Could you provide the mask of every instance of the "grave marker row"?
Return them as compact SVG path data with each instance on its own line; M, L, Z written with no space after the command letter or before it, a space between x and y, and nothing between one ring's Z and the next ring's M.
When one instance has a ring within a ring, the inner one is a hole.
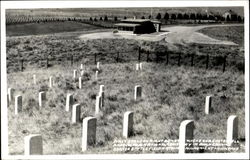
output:
M193 142L192 141L194 138L194 128L195 128L193 120L185 120L181 122L179 129L179 154L192 153L193 151L189 149L193 146ZM89 147L90 146L95 146L96 142L96 136L97 118L93 117L85 117L82 123L82 151L86 151ZM42 136L38 134L33 134L35 135L30 135L25 137L25 155L42 155L43 151ZM234 139L235 140L237 140L238 136L238 118L236 115L232 115L228 118L227 123L227 145L232 147ZM133 112L129 111L128 111L124 113L123 126L123 130L122 135L124 138L128 138L133 135ZM78 109L78 112L71 112L74 113L80 113L80 106L81 105L77 104L73 106L73 110L77 111ZM73 115L72 118L72 122L73 120L73 116L76 122L81 118L77 115Z

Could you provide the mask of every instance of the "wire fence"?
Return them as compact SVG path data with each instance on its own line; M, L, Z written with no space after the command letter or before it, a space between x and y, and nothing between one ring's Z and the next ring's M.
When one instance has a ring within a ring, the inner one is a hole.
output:
M244 58L237 58L225 56L212 56L208 54L187 54L168 52L162 53L164 52L151 52L140 49L137 53L132 52L120 53L119 52L105 55L101 53L98 53L86 55L72 55L65 57L54 57L50 56L43 59L33 60L26 60L22 58L14 60L12 58L12 62L7 62L7 69L8 73L13 72L23 71L29 66L36 66L39 68L49 68L54 65L64 65L72 66L76 64L82 63L88 65L93 65L100 61L102 64L109 63L115 63L138 62L147 62L164 63L167 65L188 66L209 69L213 69L220 70L224 72L228 69L244 73Z

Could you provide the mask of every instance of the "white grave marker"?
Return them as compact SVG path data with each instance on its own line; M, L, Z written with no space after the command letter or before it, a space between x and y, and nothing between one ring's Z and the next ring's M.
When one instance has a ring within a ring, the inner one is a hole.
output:
M68 112L72 110L73 100L73 95L71 94L67 94L66 101L66 106L65 110Z
M212 99L212 97L210 96L206 96L205 107L205 114L209 114L211 109Z
M72 118L72 123L75 123L80 122L81 109L79 104L75 104L76 105L73 105L72 109L72 113L71 120Z
M43 147L42 136L38 134L31 134L33 135L26 136L24 139L25 147L24 145L25 151L24 151L25 153L23 154L28 155L42 155L43 153Z
M238 139L238 117L236 115L233 115L229 116L229 117L227 121L227 144L228 146L232 146L234 141Z
M8 97L10 103L14 98L14 92L13 88L8 88Z
M82 87L82 77L79 77L79 89L83 88Z
M100 106L103 107L104 107L104 85L100 85L99 97L100 95L101 97L101 102Z
M124 113L123 124L123 136L124 138L128 138L133 135L133 112L129 111L128 111Z
M33 78L33 83L36 85L37 84L36 79L36 75L34 73Z
M39 107L44 107L44 102L46 99L46 93L44 92L39 92Z
M140 62L139 65L139 69L142 70L142 62Z
M88 146L94 146L96 143L96 125L97 119L93 117L87 117L83 120L82 131L82 151L86 151L88 148Z
M99 71L100 67L100 62L97 62L97 65L96 67Z
M81 72L80 70L80 75L83 76L84 74L84 70L82 70Z
M15 98L15 115L16 115L20 112L22 111L22 96L21 95L17 95Z
M73 70L73 79L76 79L77 75L77 70Z
M194 121L192 120L184 120L181 124L179 130L179 154L183 154L188 152L192 152L191 151L186 149L186 145L191 146L194 144L192 142L188 142L189 140L193 140L194 125Z
M52 88L53 86L53 77L51 75L49 78L49 87Z
M100 108L102 107L101 104L102 100L102 96L101 95L97 95L99 96L96 96L96 103L95 110L95 114L99 114Z
M137 62L136 66L136 70L137 72L140 68L139 69L139 64Z
M142 87L140 85L136 85L135 87L134 94L134 100L138 100L137 99L142 97Z
M96 71L95 75L95 79L98 80L98 71Z

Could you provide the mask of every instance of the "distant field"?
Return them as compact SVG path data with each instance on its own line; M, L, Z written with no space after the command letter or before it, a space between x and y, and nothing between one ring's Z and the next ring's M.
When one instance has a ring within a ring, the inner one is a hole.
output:
M14 16L18 15L20 17L29 15L38 16L44 15L45 16L55 16L59 15L64 16L72 16L93 17L97 17L106 15L111 18L115 16L119 17L123 17L125 16L130 17L137 16L138 19L142 16L149 17L147 16L151 14L152 11L152 17L156 17L158 13L161 13L163 18L165 12L172 13L204 13L207 11L209 12L222 14L227 11L231 9L243 17L244 13L243 7L139 7L135 8L137 7L129 8L121 7L119 8L73 8L55 9L57 8L51 9L11 9L6 11L6 15Z
M244 26L227 26L223 27L211 27L205 28L198 31L209 36L216 39L223 40L232 41L240 45L240 46L244 46Z
M50 34L63 32L82 31L87 31L99 29L102 29L102 27L99 27L92 25L76 22L66 21L64 22L58 22L34 23L18 24L12 25L8 25L6 28L6 32L7 36L16 36L33 35L37 35Z

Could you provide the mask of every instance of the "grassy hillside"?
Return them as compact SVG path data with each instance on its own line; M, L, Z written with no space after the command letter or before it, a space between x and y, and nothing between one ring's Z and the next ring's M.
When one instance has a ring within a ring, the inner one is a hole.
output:
M23 72L13 73L8 74L8 87L15 88L15 95L19 94L23 96L23 112L16 116L14 114L14 106L13 102L8 108L9 128L9 146L10 154L23 154L23 140L24 136L34 133L38 133L42 134L44 140L43 142L44 154L82 154L81 149L81 123L72 125L70 122L70 114L64 111L65 109L66 93L73 93L75 103L80 103L83 118L94 114L95 102L95 97L99 90L99 85L105 84L105 105L101 112L97 117L97 145L85 153L114 153L112 150L112 143L115 138L121 138L123 113L129 110L134 111L134 122L135 136L130 139L177 139L180 124L183 120L192 119L195 121L195 128L194 135L195 139L225 139L226 135L226 121L229 115L235 114L239 116L239 136L242 146L239 152L244 152L245 125L244 114L244 76L240 73L234 72L208 71L199 68L168 66L162 64L148 63L143 63L143 70L139 72L135 70L135 63L120 63L118 64L111 64L101 65L99 79L96 81L94 77L95 71L95 66L91 65L86 66L86 71L83 77L83 89L78 89L72 78L73 74L72 70L80 67L78 66L69 67L68 65L59 66L55 66L47 70L31 68ZM209 115L205 115L204 110L205 96L210 95L211 93L214 97L212 107L213 113ZM139 84L143 86L143 96L141 100L134 102L133 95L134 86ZM47 100L44 108L38 111L38 95L39 91L46 91ZM55 86L52 88L48 88L49 76L55 77ZM37 75L38 84L34 86L32 78L33 74Z
M199 31L200 32L209 36L216 39L229 41L236 42L234 43L241 45L239 46L244 46L244 36L241 35L244 35L244 27L238 26L226 26L224 27L213 27L205 28Z
M240 50L240 46L215 45L195 44L185 45L187 46L179 45L172 45L165 42L164 40L157 42L140 41L123 39L100 39L84 41L79 39L79 35L88 32L96 32L97 30L88 31L65 33L46 35L18 37L7 37L7 68L8 72L19 71L19 59L24 59L24 69L30 66L39 68L45 66L47 56L51 60L50 65L59 64L70 63L71 54L74 56L74 63L78 63L83 62L89 64L94 64L94 54L97 53L97 60L103 63L116 63L117 53L119 53L119 62L130 62L138 59L138 48L141 47L142 49L150 51L149 60L155 62L158 54L159 62L166 63L167 53L169 54L169 64L174 65L178 65L178 55L181 54L181 65L187 66L191 66L191 54L195 54L194 59L194 66L204 68L206 65L206 58L207 54L210 56L209 69L222 69L223 57L227 55L227 70L238 71L242 71L244 67L244 50ZM147 56L145 51L141 55L141 60L146 62ZM243 34L239 34L242 40L243 38ZM230 29L226 31L230 33Z
M102 27L99 27L83 23L66 21L64 22L59 22L33 23L20 24L8 25L6 28L6 36L10 36L37 35L48 34L64 32L70 32L75 31L73 32L80 31L89 31L93 30L102 29Z

